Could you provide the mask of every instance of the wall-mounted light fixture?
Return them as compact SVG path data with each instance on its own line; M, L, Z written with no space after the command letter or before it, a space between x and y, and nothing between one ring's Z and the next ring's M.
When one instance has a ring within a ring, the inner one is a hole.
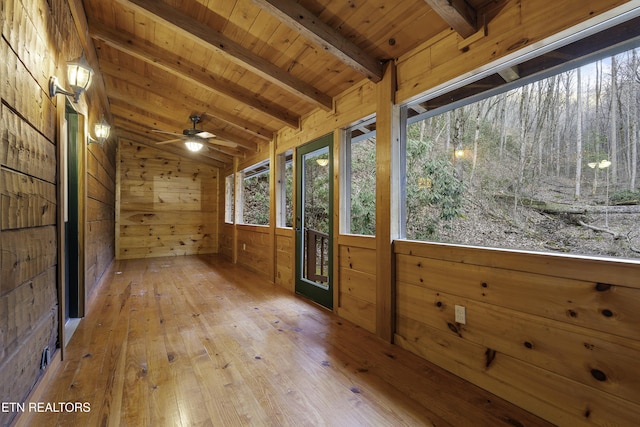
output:
M329 159L327 158L320 158L316 159L317 164L323 167L327 166L329 162Z
M75 103L77 103L81 94L87 89L91 82L93 71L83 54L81 57L67 63L67 82L71 88L71 91L67 91L60 86L56 76L51 76L49 83L49 94L52 99L57 94L62 94L72 96Z
M97 143L101 146L103 146L104 142L108 139L110 131L110 126L106 120L102 117L101 121L95 123L94 128L95 139L90 137L89 136L88 143Z
M202 143L195 140L186 140L185 145L189 151L196 152L200 151L203 147Z

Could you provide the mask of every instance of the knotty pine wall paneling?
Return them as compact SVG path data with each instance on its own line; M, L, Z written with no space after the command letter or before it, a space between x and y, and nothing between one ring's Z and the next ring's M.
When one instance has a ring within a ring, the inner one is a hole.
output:
M221 232L219 236L219 253L224 256L231 261L233 260L233 231L235 226L232 224L224 223L221 228Z
M295 234L293 228L276 228L275 235L275 245L276 269L274 282L278 285L292 292L295 292Z
M375 333L377 316L376 309L376 285L377 271L375 238L371 237L340 235L338 239L339 249L338 261L339 267L338 273L339 283L339 299L336 310L339 315L371 332Z
M640 301L639 262L620 262L411 242L396 242L397 344L478 385L558 425L636 425L640 417L640 373L637 368L640 357ZM466 308L466 324L456 323L454 309L457 304Z
M237 225L237 236L238 246L237 263L242 265L255 272L262 274L271 279L269 273L272 269L272 251L270 235L268 226L241 225Z
M190 159L125 140L121 140L119 146L119 186L118 190L119 220L117 225L118 255L120 259L218 253L218 169Z

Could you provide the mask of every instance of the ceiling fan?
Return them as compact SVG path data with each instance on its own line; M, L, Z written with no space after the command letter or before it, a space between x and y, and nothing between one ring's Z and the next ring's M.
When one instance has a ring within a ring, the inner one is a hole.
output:
M166 144L180 141L184 141L188 150L195 152L200 151L209 140L216 138L216 135L196 128L197 123L201 122L201 115L192 114L189 118L193 124L193 128L184 129L181 135L177 133L154 129L153 132L161 133L178 136L179 138L158 142L155 144ZM219 145L234 147L237 145L236 144L229 142L216 139L215 143Z

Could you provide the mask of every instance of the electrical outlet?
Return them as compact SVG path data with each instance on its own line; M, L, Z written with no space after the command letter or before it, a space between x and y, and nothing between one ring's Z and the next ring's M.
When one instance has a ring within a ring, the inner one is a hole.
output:
M455 305L455 322L461 324L466 324L466 310L464 306Z

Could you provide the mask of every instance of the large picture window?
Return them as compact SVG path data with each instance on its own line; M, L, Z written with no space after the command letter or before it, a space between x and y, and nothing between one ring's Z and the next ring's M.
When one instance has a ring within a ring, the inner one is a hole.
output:
M547 72L543 78L528 78L526 84L515 82L491 93L459 100L447 107L435 100L417 102L406 107L406 168L405 235L409 239L470 245L585 255L640 258L640 190L638 157L640 110L640 51L635 47L621 53L615 52L573 70L566 67L555 74ZM518 69L512 70L517 80Z

